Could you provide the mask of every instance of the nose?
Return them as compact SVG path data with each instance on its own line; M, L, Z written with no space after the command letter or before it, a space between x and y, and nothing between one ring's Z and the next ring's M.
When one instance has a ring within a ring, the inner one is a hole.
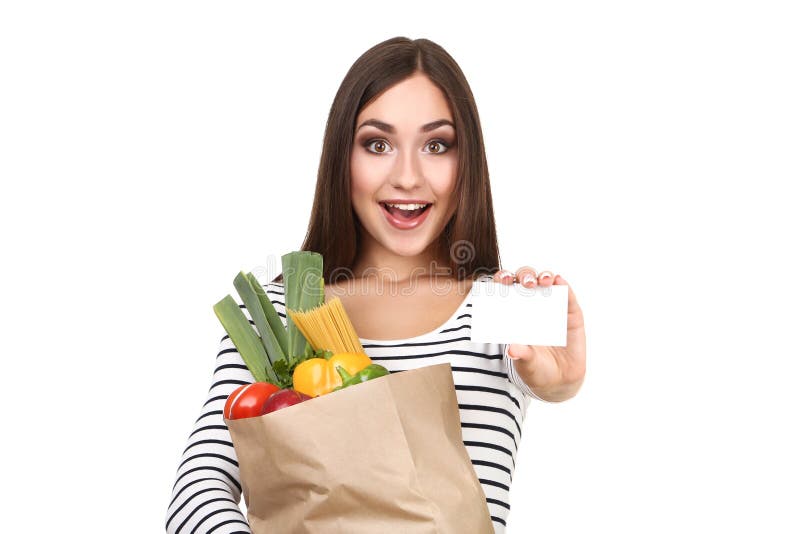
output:
M400 156L396 158L394 167L391 174L390 184L399 189L412 190L421 186L424 180L419 154L412 150L401 152Z

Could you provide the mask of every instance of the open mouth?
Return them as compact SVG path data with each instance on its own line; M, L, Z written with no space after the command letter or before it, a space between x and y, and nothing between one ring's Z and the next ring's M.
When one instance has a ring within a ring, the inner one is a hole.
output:
M401 220L406 220L410 221L422 215L432 204L429 203L425 204L392 204L384 202L381 202L382 207L391 215Z

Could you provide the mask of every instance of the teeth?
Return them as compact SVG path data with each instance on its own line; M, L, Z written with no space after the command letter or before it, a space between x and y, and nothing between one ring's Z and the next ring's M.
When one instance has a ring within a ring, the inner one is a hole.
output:
M388 205L402 210L406 210L410 211L423 208L428 204L399 204L385 203Z

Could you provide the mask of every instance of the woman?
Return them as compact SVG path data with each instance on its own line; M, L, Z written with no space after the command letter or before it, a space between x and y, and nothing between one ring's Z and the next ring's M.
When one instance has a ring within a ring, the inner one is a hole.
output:
M392 372L445 362L451 363L461 416L463 439L485 494L495 531L503 533L510 508L508 496L525 413L531 397L558 402L576 395L585 373L585 339L582 314L570 287L567 347L479 344L470 342L470 291L475 280L490 273L496 281L534 286L567 285L563 278L525 266L514 273L499 269L499 258L487 166L477 108L466 80L457 64L441 47L428 40L397 37L374 46L354 63L337 92L328 120L311 218L303 249L323 254L326 300L339 296L369 356ZM237 386L254 380L226 335L222 340L213 383L179 468L167 517L168 532L249 532L248 524L237 507L241 490L235 453L220 411L227 397ZM285 323L282 279L280 275L265 287Z

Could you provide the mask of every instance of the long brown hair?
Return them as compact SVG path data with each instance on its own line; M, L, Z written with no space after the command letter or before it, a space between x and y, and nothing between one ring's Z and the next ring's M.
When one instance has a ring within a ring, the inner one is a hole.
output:
M361 109L389 88L418 72L422 72L443 91L453 113L459 156L455 189L458 208L439 238L440 257L447 257L451 275L460 280L497 272L500 264L487 161L477 107L467 80L455 60L439 45L427 39L412 40L405 37L394 37L372 47L356 60L344 78L333 101L326 125L313 205L308 228L301 250L320 252L323 257L323 276L326 283L352 277L352 270L359 252L358 233L359 222L352 209L350 181L350 160L356 119ZM283 281L281 274L272 281Z

